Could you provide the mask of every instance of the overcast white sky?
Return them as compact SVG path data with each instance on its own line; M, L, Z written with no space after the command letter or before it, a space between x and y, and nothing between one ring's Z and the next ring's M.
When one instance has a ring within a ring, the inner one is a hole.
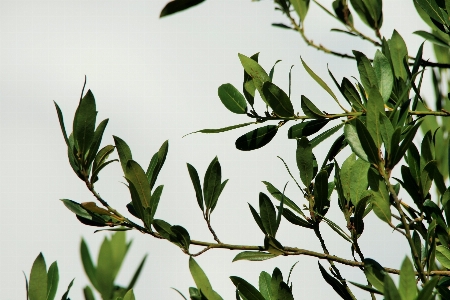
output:
M144 168L164 140L169 139L169 155L158 180L165 187L156 217L185 227L194 239L212 241L197 204L185 163L193 163L202 177L211 159L217 155L222 166L223 178L230 178L212 217L212 224L221 240L226 243L260 245L264 237L250 214L247 203L258 206L258 193L265 190L262 180L269 181L281 188L290 178L276 155L283 157L295 172L295 142L286 138L287 128L282 128L272 143L260 150L246 153L235 150L234 140L253 128L246 128L217 135L191 135L182 139L183 134L205 128L216 128L250 121L247 117L232 114L223 107L217 95L217 86L229 82L240 88L243 74L237 53L249 55L260 51L260 62L268 71L277 59L283 60L276 67L274 82L287 90L289 68L293 64L292 97L296 111L300 109L300 95L304 94L327 112L337 111L333 101L302 69L299 55L336 90L327 73L327 64L337 78L357 76L354 62L325 55L305 45L295 32L271 27L269 23L286 21L273 7L272 1L252 2L248 0L209 0L191 10L159 20L159 13L168 0L91 0L87 1L1 0L0 5L0 149L1 156L0 205L1 218L0 279L2 299L25 299L25 286L22 271L28 274L35 257L43 251L48 265L54 260L58 261L61 278L57 297L61 297L71 279L77 278L70 294L72 299L82 299L81 289L88 283L79 259L79 244L82 236L88 241L93 257L106 233L93 233L95 228L82 225L57 199L66 198L79 202L95 201L83 184L71 170L52 99L60 105L69 131L84 79L87 74L87 88L92 90L96 98L99 120L111 118L102 143L113 144L112 134L122 137L130 146L134 157ZM234 287L228 277L232 275L241 276L256 285L261 270L271 272L277 265L287 277L291 264L300 261L291 275L296 298L335 299L336 293L322 279L317 266L317 259L308 257L281 257L264 262L230 262L237 252L218 250L207 252L196 259L210 278L213 287L225 299L234 299ZM175 287L188 295L188 286L195 286L188 269L188 257L172 244L131 231L127 236L134 241L118 280L119 284L127 284L140 259L148 252L149 257L135 292L137 299L182 299L169 287ZM386 266L398 268L406 252L403 238L369 215L361 242L362 252ZM336 51L350 53L353 48L373 56L374 51L367 42L328 30L340 26L312 2L306 21L306 33L316 41ZM410 0L384 1L385 16L382 34L389 37L395 27L406 40L410 54L414 56L421 41L412 31L426 28L417 15ZM130 201L118 163L104 169L97 187L98 192L115 208L126 214L125 205ZM282 244L320 251L319 242L312 234L283 220L278 237ZM350 259L350 246L324 227L324 235L331 253ZM341 271L346 279L365 282L361 270L340 266ZM334 196L329 217L342 225L342 219ZM292 182L288 185L287 194L302 204L301 195ZM325 144L314 151L321 162L329 147ZM357 19L356 24L367 34L372 34ZM424 58L433 57L427 46ZM324 5L331 8L331 1L322 0ZM355 289L355 294L369 298Z

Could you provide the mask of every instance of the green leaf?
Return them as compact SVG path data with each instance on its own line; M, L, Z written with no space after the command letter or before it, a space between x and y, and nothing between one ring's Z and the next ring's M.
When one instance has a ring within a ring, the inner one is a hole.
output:
M124 295L123 300L135 300L135 297L132 289L129 289L131 290L127 290L129 291Z
M205 205L207 209L211 208L214 200L214 196L220 188L221 182L221 167L217 157L217 155L211 162L208 167L204 177L203 189Z
M387 103L391 95L393 86L394 78L389 60L378 50L377 50L374 58L373 65L378 84L380 94L381 94L384 103Z
M370 133L364 124L358 119L355 120L357 135L362 147L367 156L368 161L373 164L378 165L378 163L380 159L379 154L379 150L376 145ZM365 158L361 157L359 158L363 159ZM355 154L357 154L358 155L359 154L355 152ZM350 142L349 140L349 144L351 145Z
M313 228L312 224L311 224L307 221L305 219L301 218L288 209L284 207L283 212L283 216L291 223L295 225L296 225L307 228Z
M363 197L360 201L359 200L356 206L354 216L355 230L357 234L357 235L361 235L363 232L364 228L364 224L363 219L365 210L368 202L370 198L370 196L365 196L367 197Z
M104 131L107 125L109 120L105 119L98 125L93 135L92 143L91 144L86 160L86 165L90 167L96 156L100 146Z
M289 0L292 5L297 13L299 17L301 22L304 22L306 16L308 11L309 5L310 0Z
M205 0L173 0L165 5L160 14L160 18L179 12L199 4L203 2Z
M318 263L319 269L322 275L322 276L325 280L336 292L342 299L349 300L353 299L352 297L346 289L341 282L328 273L321 265L318 261Z
M275 237L277 229L276 218L276 214L275 209L272 203L268 197L268 196L261 192L260 191L259 198L260 215L262 223L266 233L270 236Z
M276 295L277 293L272 292L271 279L271 275L268 273L264 271L263 270L260 274L259 279L259 290L260 292L266 300L277 300Z
M407 79L407 73L405 69L404 60L408 54L406 45L403 39L398 32L394 30L391 38L388 42L395 76L397 79L402 78L405 82Z
M384 105L383 100L379 92L377 87L373 86L365 89L369 96L367 105L366 120L366 127L370 134L377 148L380 149L382 142L381 137L381 133L380 114L385 114Z
M171 231L175 234L176 238L180 243L182 248L183 248L187 251L189 251L190 241L190 236L187 230L183 227L178 225L173 225L175 226L171 226Z
M389 275L385 275L387 276L384 276L384 292L385 300L394 300L401 299L400 296L399 292L396 287L392 279Z
M344 132L345 138L352 150L357 156L365 161L369 162L369 161L368 157L363 148L361 144L361 142L358 136L357 131L355 126L349 123L346 123L344 127Z
M222 84L218 89L218 95L220 99L226 108L232 112L238 114L245 114L247 109L246 101L243 95L231 84L227 83L228 84Z
M48 270L47 277L47 295L46 299L49 300L53 300L55 297L59 281L59 273L57 263L55 260L50 266Z
M386 199L385 194L384 196L382 192L376 191L372 191L372 197L373 195L371 202L373 209L374 213L383 221L389 223L391 222L391 213L389 199Z
M313 138L310 142L313 148L314 148L317 146L326 139L333 135L335 133L343 126L344 126L344 122L340 124L335 126L321 133Z
M263 85L262 90L267 103L273 110L275 114L281 117L292 117L295 113L291 101L286 93L281 89L270 81L266 81Z
M135 285L143 269L147 257L147 253L143 258L135 272L127 288L128 290L132 289Z
M261 261L270 259L275 257L278 256L270 253L262 252L246 251L242 251L244 252L241 252L234 257L233 262L241 260L256 261Z
M341 85L341 89L344 96L352 105L355 109L356 110L360 111L360 110L364 109L364 107L361 101L361 99L358 92L351 82L346 78L344 77L342 80Z
M204 211L203 200L203 195L199 177L198 173L194 166L190 165L192 164L187 163L187 166L190 177L195 191L198 204L201 210Z
M420 30L418 31L412 32L422 37L428 41L440 46L447 47L445 48L449 48L450 46L447 42L443 40L438 36L432 33L427 32L425 31Z
M30 276L28 294L30 300L47 300L47 271L44 257L41 252L35 260L32 266Z
M92 285L98 290L99 288L97 281L96 271L96 267L94 265L87 245L84 239L82 238L80 246L80 250L81 258L84 270Z
M393 158L391 163L390 165L391 169L401 160L412 143L415 135L421 123L420 122L415 125L415 126L411 127L407 133L406 133L405 137L396 152L391 154ZM394 144L392 144L391 147L394 147Z
M262 181L266 186L267 190L273 197L279 201L283 198L284 204L285 205L290 208L299 213L302 214L302 212L300 208L291 200L285 195L284 195L275 187L270 183L266 181Z
M436 256L437 260L441 263L441 265L447 269L450 269L450 249L442 245L438 245L440 246L436 246Z
M111 145L106 145L108 146L103 147L96 155L93 162L92 173L91 180L92 182L94 178L98 176L99 171L105 167L108 163L118 160L112 160L106 164L104 164L106 160L109 156L114 150L115 147Z
M144 171L138 163L131 159L127 163L125 173L125 177L134 187L141 202L141 206L144 208L149 207L150 202L151 194L149 183L146 175Z
M339 103L337 98L333 92L325 82L309 68L303 60L301 57L301 59L302 63L305 69L308 73L324 90L328 92L337 103Z
M244 95L248 103L253 107L254 101L255 92L256 88L252 78L244 69L244 74L243 89ZM258 62L258 59L259 53L253 54L250 58L256 62Z
M124 140L116 136L113 136L113 137L120 161L124 174L126 174L126 168L128 160L131 160L132 158L131 150Z
M333 9L338 19L345 25L353 25L353 18L351 13L346 2L342 2L341 0L334 0L332 4Z
M355 56L357 63L357 67L360 75L360 79L363 86L366 91L367 91L372 87L376 87L378 90L378 83L376 73L369 60L363 53L354 50L353 53Z
M377 262L374 260L369 258L365 258L367 259L364 259L364 272L366 276L368 281L378 290L382 292L384 292L384 278L387 274L383 267Z
M91 145L94 135L95 125L97 112L96 107L94 96L90 90L88 90L85 96L81 100L75 113L73 124L73 134L76 148L80 156L84 158L88 151Z
M84 293L85 300L95 300L95 297L93 292L91 288L89 287L91 286L86 286L83 290L83 295Z
M171 289L175 290L183 299L187 300L187 299L178 289L171 287Z
M160 148L157 153L154 154L151 160L147 169L146 176L150 185L150 190L153 189L154 185L161 170L164 164L168 151L168 147L169 145L167 139L160 147Z
M436 21L443 25L447 24L447 22L444 17L442 11L437 4L435 0L415 0L416 3L420 5L420 6L426 13L429 16Z
M350 283L362 289L371 293L379 294L380 295L384 295L381 292L371 286L367 285L365 285L350 281L347 281Z
M114 286L115 275L113 272L114 268L115 270L116 262L114 259L112 246L110 240L105 237L102 243L98 254L96 274L96 280L98 284L98 290L104 299L105 298L109 297L112 290Z
M319 110L306 96L302 95L301 96L301 107L306 116L307 116L314 119L321 119L325 117L324 113Z
M363 192L367 190L368 184L368 171L371 165L365 161L361 159L357 159L351 167L350 174L345 178L345 182L348 182L349 188L350 198L355 207L359 202L362 196ZM342 183L344 188L346 186L343 179L343 175L344 165L342 166L341 177ZM354 180L356 178L359 180Z
M263 68L253 59L246 56L242 54L238 54L239 58L244 69L247 73L248 75L252 77L255 88L258 90L263 101L268 105L270 104L266 101L266 100L262 91L263 84L267 81L271 81L270 78Z
M258 226L265 235L269 234L267 233L263 224L261 218L254 208L248 203L250 209L255 221L256 222Z
M331 119L321 119L317 120L307 121L294 125L288 129L288 138L291 139L305 137L316 133L322 129L330 120Z
M421 191L424 198L428 193L430 189L435 176L434 174L437 167L436 164L438 163L435 161L429 161L424 168L421 173Z
M432 297L433 291L435 287L439 280L439 276L435 276L425 284L423 288L419 293L417 298L415 299L420 300L426 300L435 299L433 298Z
M63 295L61 299L62 300L71 300L68 297L69 292L73 284L74 279L73 278L71 282L70 282L66 291Z
M230 276L230 278L233 283L242 295L248 300L266 300L258 290L253 286L245 280L239 277L235 276Z
M271 81L273 80L274 70L277 63L281 62L281 60L277 60L274 64L269 73L269 77Z
M213 290L208 278L202 269L192 257L190 257L189 260L189 268L192 276L195 282L197 287L205 297L209 300L223 299Z
M417 284L415 278L415 273L414 268L409 258L405 257L402 264L400 273L399 288L399 293L402 300L412 300L416 299L417 295Z
M150 216L153 221L153 219L157 210L158 205L160 200L161 195L163 191L164 185L160 185L155 189L153 194L151 198L150 205ZM150 224L147 225L150 226Z
M235 144L237 149L243 151L249 151L261 148L270 142L276 134L278 130L278 127L274 125L266 125L268 126L261 127L251 131L242 136L237 139Z
M317 175L315 179L314 190L314 210L318 212L322 215L325 215L326 211L328 210L330 201L328 199L328 184L327 180L328 178L328 174L326 170L321 170Z
M351 0L350 2L360 18L367 25L373 29L377 31L381 28L383 20L382 7L382 0L373 0L369 1L361 0Z
M380 113L379 116L379 121L381 138L384 143L385 147L387 153L389 158L391 157L391 143L392 137L394 133L394 129L389 119L384 113Z
M239 124L217 129L205 129L189 133L183 136L184 137L191 134L196 133L208 133L206 134L215 133L219 133L228 131L239 128L247 126L253 124L258 124L255 122L249 122L247 123Z
M69 147L69 142L65 127L64 122L63 115L61 110L57 103L54 100L54 103L57 113L60 126L61 130L63 134L63 136L67 146Z
M312 147L310 143L306 137L303 137L297 141L296 159L298 168L300 173L300 177L303 183L308 188L313 178L313 158Z
M79 216L88 219L92 219L92 217L88 212L88 211L83 208L80 204L74 201L67 199L60 199L67 208L74 213Z

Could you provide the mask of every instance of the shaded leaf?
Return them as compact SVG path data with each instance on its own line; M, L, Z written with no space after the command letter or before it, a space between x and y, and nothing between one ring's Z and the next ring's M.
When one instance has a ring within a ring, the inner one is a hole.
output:
M294 109L290 100L286 93L281 89L270 81L266 81L263 85L262 90L267 103L273 110L275 114L281 117L290 117L294 116Z
M349 300L353 299L341 282L340 282L326 271L321 265L318 261L318 265L323 278L324 278L327 283L335 290L342 299Z
M235 129L247 126L253 124L258 124L255 122L250 122L246 123L240 124L217 129L205 129L189 133L183 136L184 137L191 134L196 133L219 133L224 132Z
M198 173L194 166L190 165L192 164L187 163L187 166L190 177L195 191L198 204L201 210L204 211L203 200L203 195L199 177Z
M130 149L126 142L124 141L120 138L116 136L113 136L113 137L120 161L124 174L126 174L126 168L128 160L131 160L132 158L131 150Z
M379 159L380 159L379 154L379 150L376 145L370 133L364 124L358 119L355 120L357 135L362 147L367 156L368 161L373 164L378 165ZM365 158L361 157L359 158L363 159ZM357 154L358 155L359 154L355 152L355 154ZM351 146L350 142L349 140L349 143Z
M390 97L393 88L394 78L389 60L378 50L377 50L374 58L373 65L378 84L379 91L385 104L387 103Z
M230 276L230 278L233 283L242 295L248 300L266 300L257 289L245 280L239 277L235 276Z
M312 148L310 143L306 137L303 137L297 141L296 159L298 168L300 173L300 177L303 183L308 188L313 178L313 157Z
M402 264L400 272L399 289L399 293L402 300L412 300L416 299L417 293L417 284L415 278L415 271L413 266L409 258L405 257Z
M237 139L235 144L237 149L243 151L249 151L261 148L270 142L277 133L278 127L274 125L266 125L268 126L261 127L251 131Z
M391 38L388 42L395 76L397 78L402 78L405 82L407 79L407 73L405 69L404 61L408 54L405 42L398 32L394 30Z
M307 121L294 125L288 129L288 138L290 139L305 137L316 133L322 129L330 120L331 119L321 119L317 120Z
M324 113L319 110L306 96L302 95L301 96L301 107L306 116L307 116L314 119L320 119L325 117Z
M165 5L160 14L160 18L179 12L194 6L203 2L205 0L173 0Z
M76 149L77 149L80 156L84 158L88 151L91 145L94 135L95 125L97 112L96 107L94 96L90 90L88 90L85 96L81 99L79 104L75 113L73 124L73 135Z
M272 203L268 197L268 196L261 192L259 195L259 199L260 215L263 227L264 227L266 233L270 236L275 237L277 229L276 218L276 214L275 209Z
M383 267L377 262L374 260L369 258L365 258L367 259L364 259L364 272L366 276L368 281L378 290L382 292L384 292L384 278L387 274Z

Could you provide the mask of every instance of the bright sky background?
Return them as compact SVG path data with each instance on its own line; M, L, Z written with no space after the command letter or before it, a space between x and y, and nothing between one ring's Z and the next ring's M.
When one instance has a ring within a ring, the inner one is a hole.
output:
M357 76L355 62L325 55L305 45L296 32L271 27L270 23L287 22L273 7L273 1L252 2L248 0L210 0L190 10L159 20L159 13L168 0L145 0L13 1L1 0L0 5L0 149L1 156L0 205L1 218L0 279L2 299L25 299L25 286L22 270L28 275L35 257L43 251L48 265L57 259L60 271L59 299L72 278L77 278L70 294L72 299L82 299L82 289L87 283L79 257L80 237L86 238L94 257L106 232L93 234L95 228L82 225L58 199L67 198L78 202L95 201L72 171L52 100L61 106L69 132L84 80L87 74L87 88L92 90L96 98L99 120L110 118L102 144L113 144L112 134L122 137L130 146L134 157L144 168L166 138L170 142L169 154L157 183L166 185L156 217L186 227L193 239L213 241L200 212L186 167L186 162L193 164L202 178L210 161L217 155L222 166L223 178L230 178L212 217L212 225L223 243L261 245L264 238L250 214L247 202L258 207L258 193L265 190L262 179L280 188L288 181L287 196L302 204L302 198L277 155L285 159L296 175L295 153L296 143L286 138L288 126L282 129L269 145L257 151L246 153L235 150L234 140L254 128L249 127L217 135L197 134L182 138L184 134L204 128L217 128L250 121L246 116L232 114L223 107L217 95L217 88L227 81L241 88L243 73L237 54L251 55L260 51L260 63L268 71L278 58L274 82L287 90L289 67L294 64L292 76L292 99L296 110L300 111L300 94L305 95L326 112L338 112L335 103L308 75L301 66L299 56L337 92L327 73L327 64L339 82L343 76ZM315 257L280 257L264 262L230 262L238 252L223 250L211 250L197 258L215 289L226 299L234 299L234 287L228 277L232 275L241 276L257 286L259 273L264 270L270 273L278 265L286 278L290 267L299 260L291 278L296 298L332 299L338 297L321 277ZM188 286L195 286L188 269L188 257L172 244L135 232L128 232L133 243L118 279L119 284L126 285L145 252L150 255L135 291L137 299L182 299L169 287L175 287L188 296ZM388 267L399 268L406 251L404 239L371 215L366 220L366 230L360 240L363 253ZM311 3L306 22L306 32L309 37L336 51L350 53L354 48L372 57L375 51L369 43L328 29L342 26L323 12L315 3ZM384 1L385 18L381 33L389 38L395 27L407 42L410 56L415 54L422 40L411 32L427 28L417 15L410 0ZM113 207L128 215L125 206L130 200L120 166L116 162L101 173L96 189ZM277 237L282 244L320 251L319 242L312 233L283 220ZM331 253L351 259L350 246L323 225L323 233ZM364 283L364 275L359 269L339 266L344 278ZM328 217L344 226L334 195ZM330 143L314 149L316 156L322 162ZM373 34L357 19L357 27L367 34ZM353 288L356 295L368 299L368 295ZM433 58L428 45L423 58ZM324 6L331 7L331 1L322 0ZM338 156L341 163L349 153ZM322 261L322 265L328 269L328 262Z

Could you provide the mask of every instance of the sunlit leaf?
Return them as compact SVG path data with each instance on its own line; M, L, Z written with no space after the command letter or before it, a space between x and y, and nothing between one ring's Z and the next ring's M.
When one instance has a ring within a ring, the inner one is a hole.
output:
M241 252L234 257L233 262L241 260L256 261L261 261L270 259L276 257L276 255L270 253L262 252L246 251L242 251L244 252Z

